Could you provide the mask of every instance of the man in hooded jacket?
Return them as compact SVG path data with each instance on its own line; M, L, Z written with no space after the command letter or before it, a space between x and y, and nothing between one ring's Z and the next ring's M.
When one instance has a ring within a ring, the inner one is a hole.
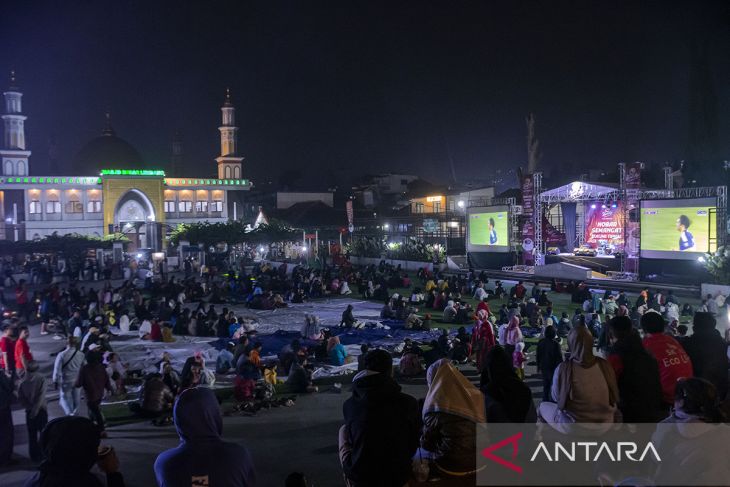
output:
M372 350L365 357L365 369L354 376L352 397L343 404L345 424L341 427L339 437L340 458L348 486L365 486L400 487L407 484L411 472L412 458L419 446L420 416L417 401L411 396L401 392L401 388L392 377L392 359L389 353L383 350Z
M162 452L157 458L154 465L155 474L160 487L192 486L243 487L255 485L255 474L253 462L248 450L241 445L222 441L222 417L217 398L211 388L197 387L183 391L178 398L174 408L174 421L181 441L178 447Z
M696 312L693 321L693 333L685 342L685 349L691 360L695 377L703 378L709 381L716 387L718 396L722 402L728 391L728 368L727 345L716 327L716 319L711 313L703 312Z

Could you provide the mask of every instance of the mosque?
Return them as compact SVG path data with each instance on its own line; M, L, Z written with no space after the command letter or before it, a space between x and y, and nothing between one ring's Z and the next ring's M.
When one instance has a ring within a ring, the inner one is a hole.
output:
M22 93L16 82L15 72L11 72L10 85L3 93L5 103L3 116L4 137L0 151L2 174L0 181L0 239L19 240L35 240L50 235L78 234L99 237L122 231L130 239L132 248L162 249L165 234L179 224L204 221L223 222L235 217L246 192L251 189L251 182L243 178L243 160L238 147L235 111L228 89L222 108L222 122L220 128L220 155L215 158L218 171L216 179L167 175L164 170L147 166L137 150L130 144L115 134L108 112L102 134L88 142L78 153L70 165L68 176L31 176L30 164L31 150L26 146L24 124L27 118L22 111ZM173 142L173 171L181 153L179 139Z

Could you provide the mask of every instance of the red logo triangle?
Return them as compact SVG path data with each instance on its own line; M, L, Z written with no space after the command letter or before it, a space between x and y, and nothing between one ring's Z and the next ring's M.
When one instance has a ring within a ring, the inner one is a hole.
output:
M507 445L512 444L512 461L516 458L518 451L518 442L522 437L524 433L520 432L519 433L504 439L497 443L495 443L482 450L481 455L486 458L504 467L514 471L522 475L523 468L501 457L495 455L492 453Z

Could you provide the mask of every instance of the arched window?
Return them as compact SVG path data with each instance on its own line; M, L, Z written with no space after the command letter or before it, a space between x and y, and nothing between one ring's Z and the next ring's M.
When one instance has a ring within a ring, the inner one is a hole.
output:
M231 170L230 166L225 166L224 173L224 175L226 179L230 179L231 177Z
M21 176L26 174L25 167L25 163L22 161L18 161L17 166L17 175Z
M4 174L7 175L13 175L13 166L11 161L6 161L5 165L5 169Z
M52 214L61 213L61 205L58 190L49 190L46 194L46 214Z
M80 195L78 191L73 189L66 192L66 196L67 200L65 209L66 213L83 213L83 206L80 199Z
M240 167L236 166L234 169L234 179L239 179L241 178L240 171Z

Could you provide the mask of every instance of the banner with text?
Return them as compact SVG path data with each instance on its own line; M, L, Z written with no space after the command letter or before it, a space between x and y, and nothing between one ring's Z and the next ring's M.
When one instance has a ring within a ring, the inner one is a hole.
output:
M622 251L624 244L624 212L623 204L619 202L608 204L604 204L597 202L586 204L585 211L585 236L584 241L591 244L595 248L606 246L616 251Z

